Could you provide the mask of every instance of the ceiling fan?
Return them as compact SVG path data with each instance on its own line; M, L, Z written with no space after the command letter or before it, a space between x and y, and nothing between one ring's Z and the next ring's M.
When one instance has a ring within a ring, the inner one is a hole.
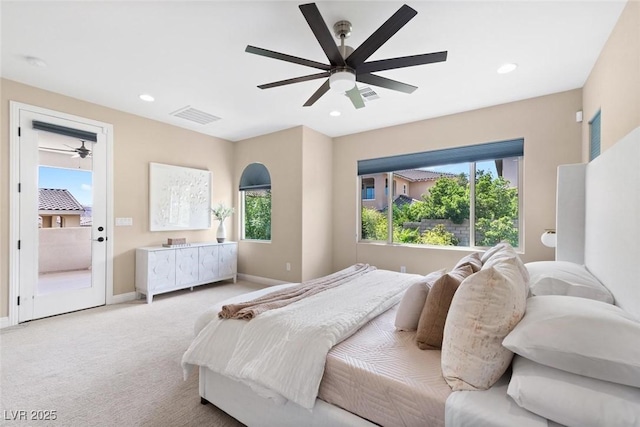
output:
M76 148L73 147L66 144L63 144L70 149L55 148L51 147L40 147L40 149L46 151L59 152L63 152L73 153L75 154L71 157L74 158L80 157L81 158L91 157L91 151L85 147L85 141L81 141L81 146Z
M335 36L340 39L340 46L337 46L315 3L311 3L298 6L331 64L326 64L257 47L249 45L245 48L246 52L323 70L323 72L260 85L257 88L264 89L323 78L328 78L313 95L305 102L304 107L313 105L319 98L331 89L345 93L350 99L355 108L364 108L364 102L355 81L410 94L418 87L373 74L374 72L446 61L447 51L431 53L364 62L418 13L405 4L356 49L345 45L345 39L350 36L352 27L349 21L339 21L333 27Z

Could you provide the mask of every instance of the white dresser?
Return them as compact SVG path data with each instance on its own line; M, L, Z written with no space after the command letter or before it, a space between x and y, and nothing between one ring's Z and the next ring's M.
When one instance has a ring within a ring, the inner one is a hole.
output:
M170 248L160 246L140 248L136 249L135 281L136 293L146 295L147 303L151 303L154 295L218 281L232 278L236 283L237 273L237 242L216 243L212 242L191 244L189 246Z

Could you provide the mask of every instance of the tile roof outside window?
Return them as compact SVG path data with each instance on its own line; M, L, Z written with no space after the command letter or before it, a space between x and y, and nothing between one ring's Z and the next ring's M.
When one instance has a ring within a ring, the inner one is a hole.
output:
M68 190L64 189L47 189L39 188L39 210L41 211L45 210L50 211L84 211L84 207L80 204Z
M438 172L416 169L410 169L408 170L403 170L394 172L394 174L406 179L407 180L413 182L426 181L435 180L441 177L455 177L455 175L450 173Z

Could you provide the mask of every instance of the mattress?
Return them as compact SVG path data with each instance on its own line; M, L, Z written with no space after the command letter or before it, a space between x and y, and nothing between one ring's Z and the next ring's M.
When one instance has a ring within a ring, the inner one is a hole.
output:
M420 350L415 343L415 332L401 332L395 330L394 323L397 305L371 321L348 339L333 347L327 356L324 375L319 392L319 398L373 422L388 427L399 426L444 427L445 403L451 390L442 376L439 350Z

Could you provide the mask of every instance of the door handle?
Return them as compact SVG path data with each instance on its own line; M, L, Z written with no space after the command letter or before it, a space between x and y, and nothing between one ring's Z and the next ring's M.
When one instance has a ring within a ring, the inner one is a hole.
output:
M92 239L95 241L102 242L106 240L107 239L103 237L99 237L96 239Z

